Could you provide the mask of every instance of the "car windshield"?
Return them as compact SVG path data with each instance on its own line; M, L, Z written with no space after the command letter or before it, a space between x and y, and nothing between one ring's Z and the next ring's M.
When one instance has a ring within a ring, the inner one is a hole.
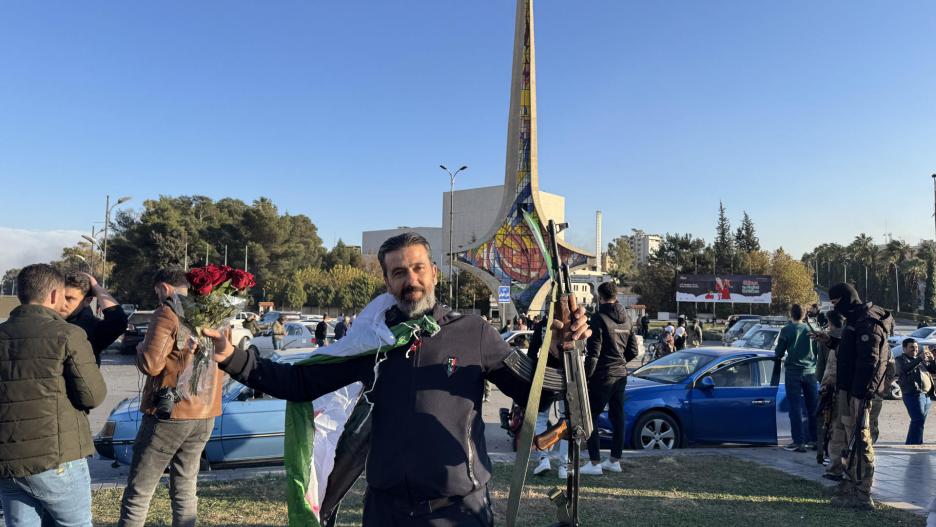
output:
M678 383L688 378L701 368L713 361L714 356L693 352L681 351L667 355L648 364L635 371L632 375L640 378L663 383Z
M728 331L727 336L732 337L743 335L745 333L756 323L756 320L743 319L737 323Z
M910 334L910 337L915 338L926 338L933 332L934 328L927 327L925 328L921 328L916 330Z
M779 332L772 330L759 330L745 340L745 347L767 350L772 349L777 336Z

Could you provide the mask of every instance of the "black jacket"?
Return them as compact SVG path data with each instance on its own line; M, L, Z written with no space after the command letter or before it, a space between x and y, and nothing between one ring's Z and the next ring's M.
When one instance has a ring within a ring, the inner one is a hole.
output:
M324 320L319 322L316 326L314 331L314 335L317 341L323 342L325 340L327 332L327 325Z
M82 308L78 313L67 319L69 323L76 325L84 330L91 345L97 365L100 365L100 354L127 330L128 317L120 305L116 305L102 310L103 319L96 318L89 307Z
M375 385L368 398L373 401L372 432L366 477L369 487L407 499L422 500L450 496L464 496L484 486L491 478L491 463L486 450L482 412L483 380L490 380L509 396L524 404L530 384L515 377L502 363L511 350L492 326L478 316L458 314L437 303L432 314L442 328L434 337L423 337L419 349L407 357L408 345L390 351L379 365L376 383L374 379L375 357L364 357L334 364L295 367L262 359L257 354L239 350L219 366L237 380L278 398L296 401L309 401L356 381ZM388 326L402 322L399 312L394 309L388 315Z
M40 473L66 462L81 459L92 454L94 450L87 412L102 403L106 395L106 386L99 368L95 366L91 347L84 332L76 326L67 323L57 312L39 305L21 305L13 310L8 321L0 325L0 478L23 477Z
M627 375L626 363L637 357L639 351L637 341L625 309L619 302L599 304L598 312L593 315L590 322L592 336L587 340L585 365L589 379L604 380L618 379Z
M894 320L888 311L870 303L854 306L846 315L847 324L839 340L833 339L832 346L836 348L836 377L837 389L848 391L850 396L868 401L875 395L883 393L886 387L885 378L890 357L890 351L887 340L888 336L893 333Z

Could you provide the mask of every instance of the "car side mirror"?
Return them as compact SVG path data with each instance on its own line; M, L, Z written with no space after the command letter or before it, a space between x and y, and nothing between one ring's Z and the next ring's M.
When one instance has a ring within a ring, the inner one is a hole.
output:
M238 394L237 399L239 401L247 401L253 398L254 394L253 388L246 387Z
M711 376L706 376L699 381L696 385L697 388L708 391L713 389L717 386Z

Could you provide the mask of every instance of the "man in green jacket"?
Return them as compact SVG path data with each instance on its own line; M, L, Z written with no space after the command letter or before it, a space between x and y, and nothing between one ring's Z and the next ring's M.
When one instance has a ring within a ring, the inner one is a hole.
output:
M69 323L57 313L64 300L64 278L56 269L46 263L24 267L17 276L17 295L22 305L13 310L8 321L0 325L0 421L3 432L0 436L0 499L8 525L40 526L43 515L58 525L92 526L90 480L86 457L93 453L93 444L86 412L102 403L106 394L106 387L85 332L79 327Z
M816 413L818 402L818 385L816 377L816 355L809 328L803 321L804 313L801 304L792 304L790 311L791 322L781 329L776 349L776 359L779 363L786 354L785 367L785 388L790 407L791 434L793 442L785 446L786 451L806 452L807 446L816 449Z

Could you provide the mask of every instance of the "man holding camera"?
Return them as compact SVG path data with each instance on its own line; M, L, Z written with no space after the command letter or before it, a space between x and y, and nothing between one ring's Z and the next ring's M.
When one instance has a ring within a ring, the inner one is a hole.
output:
M192 333L180 321L183 315L178 296L188 295L188 283L184 271L165 269L157 272L152 283L161 305L154 313L145 338L137 350L137 368L147 376L139 407L144 415L135 441L130 474L122 501L119 526L143 526L153 493L166 467L170 468L170 494L174 527L195 525L197 508L196 485L202 451L211 434L215 417L221 415L221 395L223 376L213 361L207 366L217 371L207 372L214 380L213 389L186 399L180 397L177 387L179 376L193 360Z

